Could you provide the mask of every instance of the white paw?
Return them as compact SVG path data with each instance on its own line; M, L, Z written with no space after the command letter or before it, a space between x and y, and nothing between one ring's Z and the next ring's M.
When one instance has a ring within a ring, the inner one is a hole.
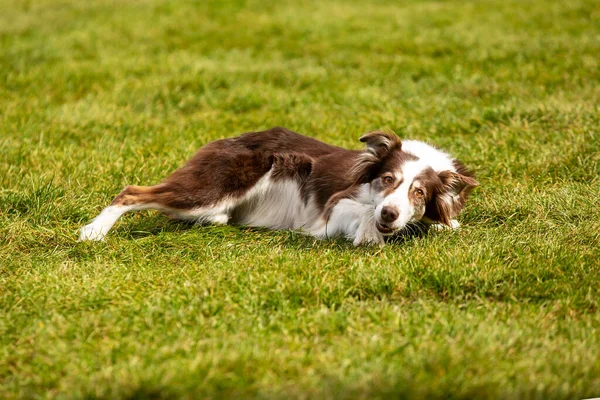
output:
M101 241L105 239L106 234L101 227L93 224L89 224L81 228L80 232L79 241Z
M363 229L359 229L356 236L353 241L353 245L356 246L366 245L377 246L383 247L385 242L384 241L384 236L376 229L374 224L372 228Z
M227 214L219 214L215 215L210 218L210 222L216 225L225 225L228 223L229 219L229 215Z
M450 226L449 226L442 224L436 223L431 225L430 227L435 230L437 231L452 230L456 230L460 228L460 223L456 220L454 219L450 221Z

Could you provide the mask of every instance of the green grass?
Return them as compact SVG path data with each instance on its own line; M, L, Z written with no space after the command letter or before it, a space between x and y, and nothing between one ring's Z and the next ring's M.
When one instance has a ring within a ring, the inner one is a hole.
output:
M345 398L579 398L600 396L600 134L600 8L596 1L309 1L141 1L0 0L0 383L0 398L170 398L174 397ZM461 218L462 230L405 238L382 249L354 248L344 241L319 241L294 233L232 227L187 228L152 212L123 217L104 243L77 243L77 232L127 184L156 184L208 141L280 125L342 146L361 148L356 138L370 130L387 127L403 137L425 140L447 149L475 170L481 183Z

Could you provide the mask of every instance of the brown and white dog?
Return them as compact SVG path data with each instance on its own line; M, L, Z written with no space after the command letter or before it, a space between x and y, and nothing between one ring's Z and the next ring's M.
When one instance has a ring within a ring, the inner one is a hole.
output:
M193 158L156 186L127 186L92 222L81 229L80 240L102 240L118 219L126 212L150 209L160 210L175 218L201 224L234 224L281 229L299 230L319 238L345 236L355 244L384 244L384 237L392 234L413 221L458 228L459 224L455 219L464 205L467 195L478 183L462 164L445 153L425 143L416 141L400 141L396 135L385 132L370 132L359 139L367 145L363 151L350 150L330 145L279 127L267 131L246 133L238 137L214 141L201 148Z

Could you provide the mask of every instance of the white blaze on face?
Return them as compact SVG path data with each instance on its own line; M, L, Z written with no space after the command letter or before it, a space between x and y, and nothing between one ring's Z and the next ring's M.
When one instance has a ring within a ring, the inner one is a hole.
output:
M409 161L403 164L401 170L395 174L397 178L401 180L401 184L390 194L385 197L382 202L379 203L375 209L375 215L379 223L384 223L381 214L382 209L387 206L394 207L399 213L398 218L392 223L387 223L391 228L399 229L403 227L408 223L412 221L415 214L415 209L409 198L409 191L415 179L429 165L419 160L417 161Z

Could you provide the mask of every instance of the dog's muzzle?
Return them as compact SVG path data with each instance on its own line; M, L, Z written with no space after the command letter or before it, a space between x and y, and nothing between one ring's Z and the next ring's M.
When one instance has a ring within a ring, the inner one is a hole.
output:
M377 230L381 233L385 235L389 235L395 232L395 229L387 225L383 224L382 224L376 221L375 223L376 227Z

